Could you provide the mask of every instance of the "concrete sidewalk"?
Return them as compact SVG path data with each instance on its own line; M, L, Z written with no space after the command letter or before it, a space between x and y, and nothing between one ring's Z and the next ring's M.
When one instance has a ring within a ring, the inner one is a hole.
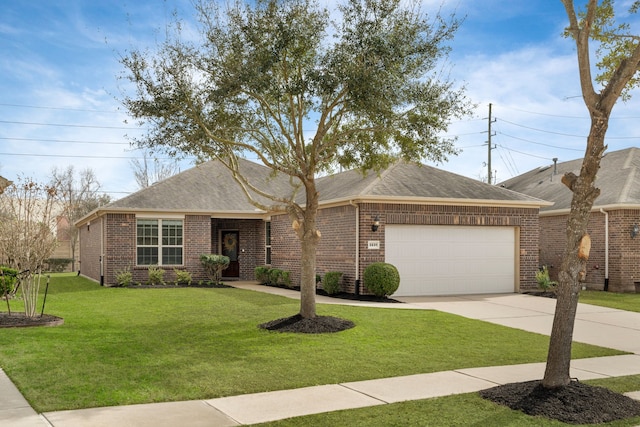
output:
M0 370L0 425L14 427L97 427L108 426L157 427L181 425L214 427L244 425L343 409L356 408L478 391L501 384L539 379L543 376L545 363L462 369L450 371L328 385L195 401L148 404L54 412L36 414L4 373ZM573 360L571 376L581 380L640 374L640 314L580 304L576 321L575 340L635 353L628 355ZM399 298L406 304L374 304L319 297L318 303L339 303L353 305L379 306L396 309L433 309L530 331L549 334L556 300L517 294L450 297ZM260 286L255 290L276 293L294 298L300 297L298 292ZM237 287L253 290L254 284L243 284ZM629 395L640 400L640 392Z

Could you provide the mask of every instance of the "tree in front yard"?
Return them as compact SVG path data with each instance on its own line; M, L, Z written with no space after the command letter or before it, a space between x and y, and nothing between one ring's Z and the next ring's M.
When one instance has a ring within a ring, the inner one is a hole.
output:
M419 1L381 0L346 0L332 10L315 0L260 0L229 3L201 0L195 3L200 25L196 28L176 21L175 32L156 52L134 50L121 59L128 79L136 90L134 95L123 95L123 102L133 116L151 129L138 145L153 149L163 148L171 154L192 154L203 160L214 158L225 164L254 205L264 210L287 213L301 243L301 290L300 317L307 319L315 318L316 248L321 235L316 223L319 199L315 177L337 166L379 171L398 159L442 161L455 152L452 140L441 137L452 119L464 117L471 108L462 88L456 88L444 73L449 43L460 24L454 17L426 16ZM253 156L276 173L289 177L290 191L269 195L260 190L261 183L252 181L239 170L238 157ZM256 194L270 202L256 200Z
M588 0L585 11L577 12L573 0L562 0L569 19L566 35L575 40L582 96L591 118L591 126L587 140L585 154L579 176L569 172L563 176L562 182L574 193L566 229L567 242L558 279L556 308L543 384L547 388L555 388L567 385L570 381L571 346L579 293L586 269L586 263L589 255L590 241L587 232L587 226L591 209L600 192L595 183L601 159L606 149L604 141L612 109L620 97L627 100L630 89L640 84L640 34L633 33L629 24L615 19L613 0ZM596 66L601 72L594 80L592 76L593 66L591 62L592 49L590 39L597 43L595 52L599 60ZM634 0L628 15L633 17L640 7L640 0ZM596 82L601 86L597 89L593 86Z
M89 169L82 170L76 175L74 166L69 166L65 169L53 168L51 174L51 186L57 189L56 194L56 202L61 209L61 215L69 221L68 232L68 238L70 243L72 263L72 270L75 271L76 250L79 236L79 231L75 226L75 222L90 212L99 207L109 203L111 199L109 195L98 193L101 186L97 179L93 170Z
M53 208L56 192L55 187L40 184L28 178L20 178L17 182L10 184L0 196L0 254L8 266L19 271L21 292L24 302L26 317L34 317L37 313L36 307L40 285L40 273L44 263L54 251L57 243L54 233L55 219Z

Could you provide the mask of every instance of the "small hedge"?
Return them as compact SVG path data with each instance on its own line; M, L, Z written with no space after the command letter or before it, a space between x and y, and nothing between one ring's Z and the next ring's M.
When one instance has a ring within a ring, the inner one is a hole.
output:
M15 290L15 285L17 281L18 270L14 269L8 267L0 266L0 295L4 295L5 293L11 295Z
M254 271L255 279L262 284L268 284L269 282L269 272L270 268L265 266L257 266L259 267L255 267Z
M377 263L373 263L366 267L363 277L365 287L376 296L381 297L385 297L391 295L398 289L400 282L400 278L398 270L394 265L386 263L379 262Z
M340 290L340 281L343 274L344 273L332 271L325 273L324 277L322 281L322 287L325 292L330 295L337 294Z

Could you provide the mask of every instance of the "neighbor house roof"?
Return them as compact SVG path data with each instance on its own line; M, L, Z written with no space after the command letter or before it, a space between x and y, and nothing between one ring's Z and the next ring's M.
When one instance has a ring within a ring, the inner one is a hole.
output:
M317 184L321 206L356 201L397 201L426 203L541 207L548 203L531 196L521 194L428 166L415 163L398 162L379 173L371 171L364 173L353 170L319 178ZM213 160L194 167L100 208L80 220L78 225L107 212L134 212L201 213L219 216L258 217L268 213L253 207L227 168L222 163ZM289 177L283 174L273 175L271 169L247 160L240 159L240 167L243 175L265 192L285 197L292 194L293 188L289 182ZM263 197L256 196L259 201L267 206L274 203ZM303 204L305 196L302 191L298 195L298 201Z
M640 208L640 149L634 147L606 153L602 159L595 183L596 187L600 189L601 193L594 203L594 209L607 208ZM570 171L579 176L583 158L541 167L530 171L501 183L504 188L553 202L553 206L548 206L541 209L541 213L562 213L569 210L573 194L561 181L562 176Z

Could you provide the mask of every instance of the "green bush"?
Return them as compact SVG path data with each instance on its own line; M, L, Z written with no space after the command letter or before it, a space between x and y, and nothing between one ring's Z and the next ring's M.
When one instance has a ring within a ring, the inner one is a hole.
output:
M280 282L285 286L290 288L291 286L290 271L282 270L280 277Z
M340 290L340 281L343 274L344 273L332 271L325 273L324 278L322 282L322 286L325 292L330 295L337 294Z
M164 275L165 271L157 266L155 265L150 265L148 268L148 276L149 278L148 283L152 285L165 285L164 279Z
M550 280L549 272L547 266L543 266L542 269L538 270L535 274L536 279L539 288L545 291L550 291L554 289L557 284L557 282Z
M68 258L50 258L46 260L47 266L47 270L51 272L64 272L67 267L73 260Z
M131 285L133 281L133 278L132 273L128 267L122 270L116 271L115 276L116 283L120 286L125 287L127 287Z
M270 268L265 266L259 266L254 269L254 271L255 279L262 284L267 284L269 281L269 274Z
M5 293L9 295L13 294L17 280L18 270L7 267L0 266L0 295L5 295Z
M185 270L174 269L174 272L176 276L176 282L179 283L184 283L188 285L190 285L192 281L192 277L191 273Z
M282 278L282 269L272 268L269 271L269 284L272 285L277 285L281 284Z
M222 255L214 254L202 254L200 258L201 263L204 267L207 275L215 284L219 284L222 276L222 271L228 267L230 263L230 258L226 256Z
M373 263L366 267L363 277L366 288L375 295L379 297L383 297L391 295L398 289L400 282L400 277L397 268L391 264L380 262Z

